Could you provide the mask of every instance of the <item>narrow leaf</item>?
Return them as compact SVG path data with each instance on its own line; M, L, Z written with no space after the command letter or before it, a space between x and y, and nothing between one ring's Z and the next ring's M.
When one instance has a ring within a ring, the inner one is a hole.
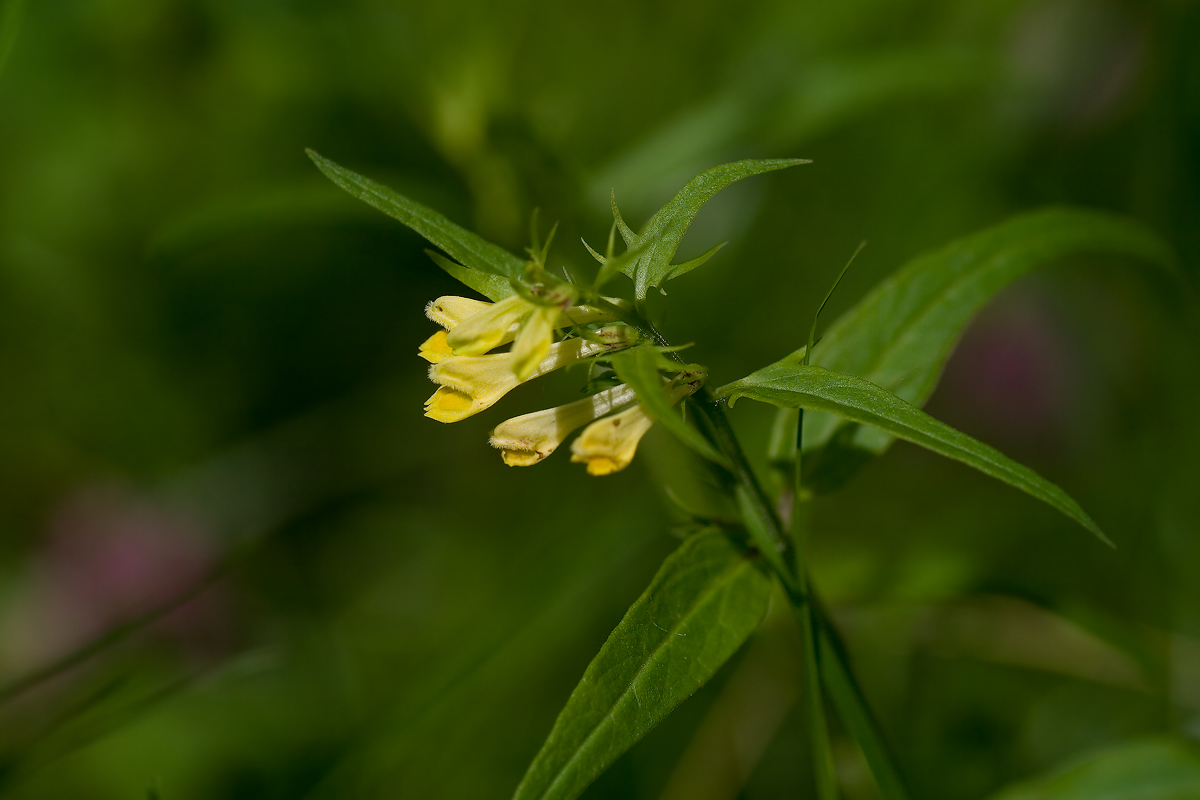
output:
M501 276L490 273L473 270L454 262L437 252L426 249L425 252L434 262L438 266L460 282L490 299L497 302L508 297L514 293L513 287L509 280Z
M689 538L668 558L643 595L635 601L583 675L515 794L514 800L569 800L577 797L607 767L709 679L732 656L763 618L770 593L770 580L721 532L710 528Z
M700 455L718 464L727 465L727 459L698 431L682 418L678 409L670 404L663 390L663 381L659 374L659 364L662 356L652 347L644 346L611 355L610 359L619 378L633 389L646 412L682 442Z
M601 259L602 266L598 272L592 286L593 291L598 291L614 277L623 271L626 266L634 261L646 249L644 244L630 248L620 255L616 256L611 254ZM593 252L589 246L589 251Z
M750 176L810 162L803 159L776 159L772 160L745 160L717 166L702 173L687 183L668 204L653 215L639 234L635 234L626 226L617 209L614 195L612 199L613 213L628 246L647 245L643 255L623 270L635 280L635 294L638 299L644 299L649 289L698 265L691 262L676 266L670 263L690 224L704 203L729 184ZM700 258L705 260L715 250ZM688 268L677 272L682 267L689 264Z
M728 243L722 241L699 256L688 261L673 266L669 274L664 277L664 281L673 279L682 275L702 265Z
M341 166L309 149L306 153L327 177L349 193L401 222L447 253L450 257L469 268L512 278L519 276L524 268L524 261L500 247L457 225L439 213L388 188Z
M860 376L919 407L928 399L955 344L970 319L1000 290L1033 269L1074 253L1101 253L1128 256L1169 268L1175 262L1171 249L1157 236L1137 222L1101 212L1064 208L1052 208L1023 215L954 242L937 251L918 257L876 288L830 327L812 354L812 362L833 371ZM825 413L805 414L804 448L811 451L826 445L844 421ZM892 441L891 435L864 427L855 433L853 445L868 452L881 453ZM783 361L799 361L803 354L799 351ZM790 459L790 454L772 453L776 460Z
M937 420L893 394L862 378L833 372L820 367L778 362L718 390L717 396L732 402L743 396L780 406L831 413L848 420L870 426L971 466L1048 504L1073 519L1107 543L1111 543L1091 518L1060 488L990 447Z

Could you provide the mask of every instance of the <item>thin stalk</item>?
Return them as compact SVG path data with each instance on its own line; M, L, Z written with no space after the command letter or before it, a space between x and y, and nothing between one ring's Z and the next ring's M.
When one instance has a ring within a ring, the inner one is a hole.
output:
M771 561L804 629L806 618L814 630L810 637L823 681L843 722L862 750L884 800L909 800L909 796L877 722L854 677L847 653L841 646L832 622L823 610L804 571L798 573L790 566L783 568ZM742 493L751 496L751 506L762 525L772 526L771 539L785 543L785 552L795 555L784 538L778 518L754 476L720 404L704 401L712 396L705 394L697 406L718 434L716 444L728 458ZM753 535L755 522L747 519L747 524Z
M829 617L814 597L809 609L818 631L822 656L826 656L821 661L822 678L840 718L862 751L881 795L886 800L909 800L910 797L881 729L851 669L848 656Z
M714 400L707 387L702 387L694 397L697 416L703 420L715 446L727 457L730 471L736 482L735 493L748 531L779 579L799 618L804 637L840 717L862 750L884 800L910 800L877 722L854 677L846 651L842 648L832 621L823 610L807 578L806 566L797 550L803 543L803 537L797 537L797 543L790 542L772 505L757 479L719 401ZM602 299L598 306L614 312L621 319L664 347L671 347L664 336L639 314L622 308ZM820 791L836 785L830 753L817 756L825 766L817 765L818 772L829 768L825 777L818 777ZM812 679L806 679L811 698L820 696L811 687ZM668 355L682 364L683 360L676 352L668 350ZM801 516L798 492L794 516ZM821 794L822 800L837 796ZM829 753L827 737L824 752Z
M802 442L803 422L803 409L798 423L794 470L792 516L792 545L794 553L794 569L798 579L800 592L806 599L802 607L793 605L801 628L807 717L817 795L820 800L838 800L839 792L821 686L821 649L817 629L813 617L811 592L807 571L807 552L809 513L808 504L803 501Z
M782 527L773 507L763 491L722 408L711 396L706 387L701 387L695 405L699 414L706 422L716 446L728 459L735 482L735 497L747 528L755 544L777 573L789 594L800 592L798 579L790 564L791 546L782 533Z

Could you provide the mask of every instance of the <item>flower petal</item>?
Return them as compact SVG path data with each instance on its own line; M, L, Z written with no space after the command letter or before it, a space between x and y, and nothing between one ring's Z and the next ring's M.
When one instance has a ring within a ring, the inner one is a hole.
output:
M418 355L431 363L437 363L444 359L453 355L453 351L447 341L447 335L446 331L438 331L421 344Z
M427 317L444 328L450 329L476 313L491 306L490 302L455 296L442 296L426 305L425 312Z
M539 462L551 454L571 432L595 419L635 400L634 392L624 384L569 404L512 418L498 425L491 434L490 443L501 451L504 462L510 466L528 466Z

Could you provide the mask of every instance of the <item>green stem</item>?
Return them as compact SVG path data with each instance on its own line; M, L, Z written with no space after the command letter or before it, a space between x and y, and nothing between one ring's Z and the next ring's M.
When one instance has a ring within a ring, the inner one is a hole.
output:
M798 616L824 683L843 722L862 750L884 800L908 800L909 796L877 722L854 677L847 653L841 646L831 619L823 610L808 579L806 570L797 571L783 558L769 558ZM783 543L779 556L792 550L785 538L778 517L754 475L720 404L712 401L706 391L696 405L715 433L716 444L729 459L734 476L738 481L739 500L746 497L743 510L751 512L745 521L752 537L760 526L768 529L755 537ZM830 773L820 780L833 781L831 756L822 754L818 757L828 765ZM797 507L794 514L803 513Z
M815 663L841 719L862 750L884 800L910 800L877 722L853 675L848 656L841 644L831 620L824 611L808 580L806 566L803 562L803 529L797 528L796 542L790 542L770 501L759 483L719 401L714 400L705 386L696 393L693 405L718 449L727 457L735 483L735 494L748 532L778 577L799 619L807 651ZM822 708L820 729L825 732L825 743L814 741L814 748L823 747L825 751L816 753L819 791L833 791L819 796L824 800L836 797L836 784ZM660 332L642 317L605 301L602 307L621 312L619 317L664 347L670 346ZM819 701L819 690L814 687L817 670L809 670L806 682L811 706ZM800 465L797 459L796 490L800 489ZM797 490L795 518L802 514ZM669 355L682 365L683 359L672 350Z
M802 606L794 606L800 625L803 653L807 719L812 751L815 783L819 800L839 800L837 778L830 741L821 685L822 650L813 617L811 589L807 572L809 505L804 502L802 459L803 409L798 422L793 481L792 526L792 545L794 552L794 569L799 581L800 592L807 599Z
M818 629L821 652L825 657L820 661L822 678L840 718L862 751L881 795L886 800L909 800L910 797L878 723L851 669L848 656L829 617L814 597L810 609Z

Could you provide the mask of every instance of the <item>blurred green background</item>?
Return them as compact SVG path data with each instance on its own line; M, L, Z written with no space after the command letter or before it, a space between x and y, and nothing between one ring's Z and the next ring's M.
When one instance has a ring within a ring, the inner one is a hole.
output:
M572 397L578 376L526 385L488 412L450 427L420 416L430 386L415 348L433 329L421 309L457 286L427 260L420 238L326 182L302 152L308 146L521 253L533 207L561 225L552 263L579 266L608 233L610 189L635 227L696 172L739 157L810 157L815 163L733 185L704 208L680 251L686 259L727 238L731 246L654 301L666 331L724 384L798 347L827 285L861 238L870 242L826 311L828 321L909 258L1022 211L1049 204L1079 204L1138 217L1176 247L1189 280L1200 265L1200 7L1189 0L893 0L613 3L343 0L0 0L0 682L13 682L107 634L107 646L80 666L0 699L0 794L20 798L507 798L587 663L676 542L664 484L683 495L705 492L703 470L656 430L625 473L595 480L561 453L530 471L505 468L485 438L497 421ZM1091 751L1163 734L1200 738L1200 373L1194 312L1175 285L1136 263L1080 257L1023 280L997 298L965 336L928 410L1040 471L1073 494L1119 545L1112 552L1031 499L962 467L901 444L816 508L815 568L906 775L920 798L981 797ZM588 790L587 798L772 798L810 793L792 628L776 614L736 660ZM874 796L854 747L837 735L839 765L849 798ZM745 401L733 414L751 449L761 452L772 412ZM208 576L207 590L160 619L113 637L113 628L186 593Z

